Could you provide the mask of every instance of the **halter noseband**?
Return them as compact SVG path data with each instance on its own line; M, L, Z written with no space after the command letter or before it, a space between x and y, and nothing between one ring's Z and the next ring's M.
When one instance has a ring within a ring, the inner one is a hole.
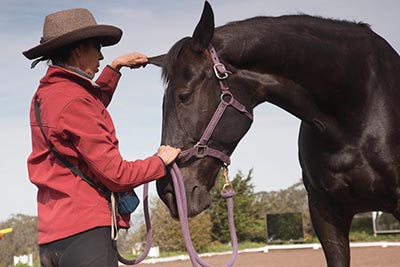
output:
M226 70L225 66L221 63L213 46L210 44L208 51L210 52L212 60L214 64L213 69L216 77L218 78L221 91L221 100L213 116L207 126L200 139L195 146L181 152L178 159L181 162L185 162L193 157L202 158L209 156L216 158L222 161L226 166L230 165L230 157L223 152L216 149L212 148L207 145L211 136L228 106L232 106L233 107L248 117L252 122L253 116L246 108L246 107L236 100L231 93L226 80L231 72Z

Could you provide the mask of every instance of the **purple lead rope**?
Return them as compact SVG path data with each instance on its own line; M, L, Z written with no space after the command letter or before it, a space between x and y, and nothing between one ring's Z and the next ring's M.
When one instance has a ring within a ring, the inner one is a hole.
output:
M144 260L147 256L151 248L153 240L153 235L150 218L149 212L148 201L148 185L150 184L146 183L148 184L144 184L143 193L143 205L145 221L147 232L146 245L144 250L142 254L137 258L133 260L129 260L124 258L123 257L119 252L118 249L118 260L122 263L128 265L135 265L139 263Z
M188 216L186 194L182 175L176 163L173 163L170 172L172 177L180 222L183 239L193 267L197 267L199 263L203 267L215 267L208 264L201 260L196 251L191 240L188 220ZM131 260L125 259L118 251L118 260L122 263L128 265L136 265L146 258L152 245L152 230L149 212L148 201L148 184L144 184L143 197L144 213L147 232L146 245L144 251L138 258ZM220 195L227 200L228 214L228 219L233 252L230 261L221 267L231 267L235 261L238 253L237 237L234 223L233 206L233 201L234 191L230 188L226 190L224 188Z
M183 179L180 171L176 163L173 163L171 170L170 170L173 181L175 194L178 210L182 233L185 245L187 250L193 267L197 267L199 265L205 267L214 267L208 264L201 260L196 251L191 240L189 227L188 222L187 213L187 206L185 188L183 183ZM236 231L235 229L233 211L233 201L234 191L230 188L221 192L221 196L227 200L228 212L228 219L230 231L233 252L230 261L221 267L231 267L235 261L237 256L238 250Z

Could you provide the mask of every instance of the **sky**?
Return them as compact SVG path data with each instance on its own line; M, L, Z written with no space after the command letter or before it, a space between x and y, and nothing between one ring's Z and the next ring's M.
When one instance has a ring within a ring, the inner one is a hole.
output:
M31 99L47 67L43 62L31 71L29 62L21 53L38 44L42 33L44 18L47 14L61 10L78 7L89 8L99 24L110 24L121 28L124 32L121 42L115 46L102 49L105 59L101 63L103 67L117 56L135 51L151 56L166 53L173 44L184 36L191 36L200 16L203 6L203 0L168 1L158 0L125 0L121 1L75 0L62 1L46 0L0 0L0 77L4 84L0 88L0 137L1 142L0 165L0 222L18 213L36 215L36 187L29 182L26 160L31 150L29 119L29 108ZM253 168L253 182L256 192L284 189L301 180L301 171L298 161L297 137L300 121L288 113L268 103L264 103L254 110L255 119L251 129L239 144L231 159L230 176L235 175L239 170L246 174ZM274 16L303 13L330 18L367 22L373 30L388 41L399 54L400 48L399 19L400 1L395 0L240 0L210 0L214 13L216 27L228 22L261 15ZM136 70L123 69L120 83L109 109L114 121L120 143L120 150L125 159L130 160L146 157L155 153L160 143L163 87L160 69L150 65L145 68ZM156 196L154 182L150 191L152 196Z

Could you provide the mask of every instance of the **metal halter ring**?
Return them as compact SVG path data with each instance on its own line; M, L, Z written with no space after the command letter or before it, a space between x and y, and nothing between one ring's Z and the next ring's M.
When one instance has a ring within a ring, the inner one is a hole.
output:
M234 99L233 95L229 92L223 92L220 97L220 99L221 101L227 103L225 104L231 105ZM225 97L229 98L227 99L223 98Z

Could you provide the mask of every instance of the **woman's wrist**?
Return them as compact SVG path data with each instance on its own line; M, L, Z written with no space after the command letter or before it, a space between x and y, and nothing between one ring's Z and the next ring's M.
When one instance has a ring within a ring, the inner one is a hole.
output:
M123 65L122 64L118 59L118 58L116 59L112 62L110 66L117 71L121 71L119 70L121 69Z

